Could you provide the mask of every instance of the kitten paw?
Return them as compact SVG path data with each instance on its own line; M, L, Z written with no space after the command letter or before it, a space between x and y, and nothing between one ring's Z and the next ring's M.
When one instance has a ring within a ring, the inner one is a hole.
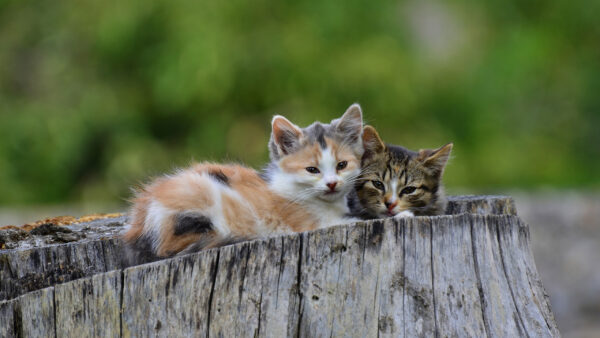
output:
M393 216L395 218L401 218L410 217L414 217L414 213L412 211L406 210L405 210Z

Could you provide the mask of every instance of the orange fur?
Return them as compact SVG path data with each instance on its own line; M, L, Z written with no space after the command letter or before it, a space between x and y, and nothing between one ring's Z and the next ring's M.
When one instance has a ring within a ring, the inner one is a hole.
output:
M308 166L314 166L318 163L321 153L319 145L316 143L311 146L307 146L300 150L295 153L294 156L290 156L286 157L281 160L280 165L282 169L288 172L294 172L302 170Z
M206 173L221 172L227 177L229 187L224 187L218 191L223 215L231 235L238 237L251 237L257 235L262 231L305 231L315 229L317 225L315 217L301 207L270 191L267 184L256 171L239 165L220 165L209 163L200 163L187 170L182 171L172 176L164 177L145 187L135 199L130 215L130 227L123 237L127 242L133 242L142 236L151 202L155 200L175 214L192 210L202 211L214 206L216 202L213 195L215 189L210 187L211 183ZM175 236L173 216L168 220L160 225L160 243L156 249L157 256L168 256L181 251L191 244L204 238L218 236L213 232L204 234L190 233ZM260 229L261 225L267 229Z
M239 234L250 235L255 233L256 220L253 216L254 210L249 206L225 193L221 193L222 201L222 205L224 216L228 226L232 233Z
M130 227L124 235L124 239L130 242L135 240L140 237L143 231L144 225L144 221L146 217L146 213L150 200L148 194L142 194L135 198L133 202L133 207L131 211L130 218Z
M191 244L201 239L207 235L190 234L179 236L172 235L170 236L166 236L160 248L157 252L158 256L169 256L176 253L181 251L187 247Z
M360 163L349 148L345 147L341 147L335 142L329 138L325 138L327 144L329 148L331 148L336 156L336 161L341 161L346 160L348 163L346 170L351 170L360 167Z
M160 256L168 256L176 253L220 244L232 239L250 238L285 232L300 232L341 223L348 219L347 195L353 187L353 180L358 176L362 152L362 112L358 104L352 104L341 117L328 124L316 123L301 129L280 115L272 119L272 131L269 147L272 164L267 167L265 175L269 176L269 183L263 180L256 171L240 165L223 165L211 163L198 163L187 169L156 180L137 193L130 214L130 227L122 238L139 249Z
M282 169L288 172L292 172L303 171L308 166L316 166L322 154L320 147L316 142L313 145L305 147L297 152L292 156L287 157L281 160L280 165ZM359 167L360 164L350 149L346 147L340 147L337 142L334 141L329 138L325 137L327 147L331 149L336 156L336 160L340 161L344 160L348 160L348 169L353 169Z
M162 179L156 184L152 186L150 192L157 200L167 207L172 209L179 210L193 209L199 206L208 207L212 206L214 202L209 194L208 182L202 180L199 173L192 171L186 171L169 179Z

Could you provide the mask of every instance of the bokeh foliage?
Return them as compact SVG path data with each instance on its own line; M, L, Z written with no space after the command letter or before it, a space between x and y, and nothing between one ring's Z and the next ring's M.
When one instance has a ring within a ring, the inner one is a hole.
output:
M118 201L128 197L129 187L149 177L196 160L239 161L258 167L266 162L271 115L281 113L300 125L336 118L351 102L361 102L368 122L376 126L386 141L414 148L437 147L454 140L454 157L446 173L447 186L477 189L529 188L541 186L598 187L600 182L600 41L600 2L579 0L397 1L330 1L308 0L284 1L157 1L153 0L95 1L0 0L0 204L48 203L85 200Z

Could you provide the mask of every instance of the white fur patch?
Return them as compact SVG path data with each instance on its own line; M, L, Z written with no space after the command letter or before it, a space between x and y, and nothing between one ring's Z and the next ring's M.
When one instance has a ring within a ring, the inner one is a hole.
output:
M361 172L358 168L352 171L346 170L339 172L337 170L338 161L335 155L331 149L327 148L322 150L321 157L318 166L320 174L300 173L293 174L285 172L280 168L272 173L270 181L270 187L273 191L286 198L300 204L318 219L319 227L326 227L349 222L353 220L346 217L349 212L346 196L353 186L348 180L353 178ZM329 195L325 195L329 190L326 183L332 183L337 182L336 187L337 193Z
M175 212L169 209L156 200L152 200L149 205L148 208L144 224L143 234L151 238L151 244L154 251L158 251L163 238L162 233L164 226L164 224L169 220L167 219L173 216Z
M157 200L152 200L149 204L144 222L143 234L147 236L151 239L151 244L154 251L158 251L166 234L163 233L166 225L174 215L184 212L189 212L198 213L209 218L215 231L220 234L226 236L231 233L224 216L221 194L223 193L237 200L244 202L239 194L206 173L200 173L193 171L181 171L170 179L182 179L190 184L186 185L179 185L177 188L187 190L202 187L207 190L205 192L213 202L211 206L206 206L198 205L197 208L185 210L177 210L171 209L165 206ZM193 195L193 192L187 192Z
M201 209L192 210L207 217L211 220L215 232L225 237L232 233L230 226L225 217L223 201L222 195L225 195L241 204L242 206L238 212L250 213L257 222L255 224L259 227L250 232L265 232L266 227L261 227L262 223L255 213L254 209L247 200L242 197L238 192L206 173L196 174L195 179L203 181L201 186L206 186L209 190L210 198L213 202L212 206ZM248 224L249 228L253 224Z
M319 162L319 168L322 173L322 178L321 183L323 190L328 189L326 184L335 182L339 184L339 179L336 168L337 166L337 162L336 158L331 149L327 148L322 150L322 154L321 158Z
M408 210L405 210L393 216L395 218L399 218L414 217L414 213L413 212Z
M213 227L217 233L226 236L231 232L224 217L221 194L225 191L231 189L221 183L206 173L199 174L199 176L208 183L207 185L210 190L210 197L213 201L213 205L202 210L197 210L197 211L211 220Z
M391 181L391 186L392 194L391 198L389 202L390 204L394 204L394 202L396 202L398 194L398 183L396 179L395 178L397 177L393 177L393 178Z

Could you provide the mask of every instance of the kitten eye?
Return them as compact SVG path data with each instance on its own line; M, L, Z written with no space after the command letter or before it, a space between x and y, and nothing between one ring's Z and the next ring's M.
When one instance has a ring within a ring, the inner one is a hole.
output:
M384 187L383 183L380 181L373 180L372 183L374 187L380 190L384 191L385 188Z
M316 174L320 173L320 170L318 168L314 167L306 167L305 170L312 174Z
M416 189L415 187L410 186L405 188L401 191L400 195L409 194L413 193Z
M342 170L347 167L347 161L342 161L337 164L336 170Z

